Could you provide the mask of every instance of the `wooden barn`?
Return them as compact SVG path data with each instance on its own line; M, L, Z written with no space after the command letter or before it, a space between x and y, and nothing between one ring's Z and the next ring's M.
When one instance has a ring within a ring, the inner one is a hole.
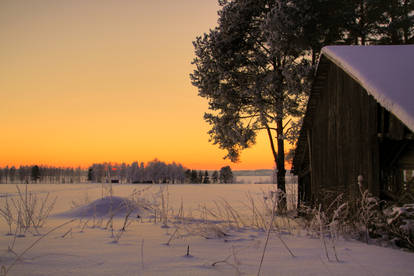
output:
M349 198L354 198L359 195L358 176L362 176L362 185L374 195L382 199L403 203L414 202L414 45L405 45L393 46L327 46L322 49L304 120L293 161L293 171L298 177L299 201L312 202L323 202L329 194L343 193Z

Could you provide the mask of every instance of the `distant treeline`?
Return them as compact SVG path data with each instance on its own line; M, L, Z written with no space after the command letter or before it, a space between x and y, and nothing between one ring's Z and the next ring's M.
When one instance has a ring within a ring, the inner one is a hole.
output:
M30 183L84 183L88 182L107 183L168 183L172 184L183 183L230 183L234 182L233 174L229 166L224 167L219 171L210 172L187 169L180 164L174 162L169 164L155 159L146 164L135 162L131 164L105 163L96 163L87 169L79 168L67 168L32 165L34 166L7 167L0 168L0 183L5 184Z
M167 164L156 159L145 164L143 163L134 162L131 164L113 164L109 163L93 164L88 170L88 179L89 181L101 183L106 182L133 183L168 183L172 184L183 183L202 183L206 184L213 183L229 183L233 182L233 175L229 166L221 168L221 170L212 172L211 177L208 171L201 171L187 169L180 164L175 163Z
M185 175L186 168L181 165L174 162L170 164L155 159L155 160L149 162L145 165L142 161L141 163L135 162L131 164L121 163L123 164L103 163L94 164L88 169L87 178L89 181L101 183L108 182L131 183L185 183L186 178Z
M87 170L80 168L69 168L55 167L32 165L34 166L21 166L17 168L13 166L11 167L5 166L7 167L0 168L0 183L5 184L30 183L82 183L87 181Z
M231 183L235 182L235 177L234 179L233 173L230 167L226 166L221 168L220 171L213 171L209 173L207 170L203 172L204 171L190 170L186 170L185 174L187 183L195 183L193 184L201 183L205 184L216 183Z

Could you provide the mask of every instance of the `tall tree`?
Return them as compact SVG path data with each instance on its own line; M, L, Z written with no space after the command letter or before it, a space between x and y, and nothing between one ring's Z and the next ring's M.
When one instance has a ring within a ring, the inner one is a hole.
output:
M212 175L211 179L212 183L218 183L219 176L218 171L214 171L212 174Z
M198 172L195 170L191 170L191 174L190 183L195 184L199 183L198 182Z
M41 177L40 168L36 165L32 167L31 174L31 178L33 182L34 180L35 184Z
M257 0L246 0L226 1L219 1L220 6L218 26L207 34L196 38L194 43L196 57L193 62L196 68L191 76L192 84L198 87L199 95L208 99L211 112L204 115L205 119L212 127L209 133L212 142L221 148L227 150L227 158L234 162L238 161L242 150L253 145L258 131L262 130L266 131L271 149L278 172L278 188L285 192L285 176L284 143L298 128L298 120L305 102L304 97L306 89L300 86L307 73L308 61L300 57L305 54L301 47L293 47L300 45L296 35L288 36L281 31L278 36L284 39L284 44L274 44L269 40L268 15L283 1Z
M310 59L312 65L315 66L317 62L321 48L326 45L339 44L344 44L349 27L354 20L353 17L354 13L351 5L349 4L350 0L290 0L288 1L277 1L278 4L274 6L268 14L265 26L267 30L268 39L274 48L278 48L279 45L285 48L295 48L300 51L304 50L304 58Z
M9 173L10 183L14 183L16 175L16 168L13 166L12 166L9 171Z
M383 44L410 44L414 43L414 1L410 0L376 0L382 3L381 8L381 14L375 27L375 34L377 38L379 37L378 43Z
M94 174L93 169L91 166L88 170L88 173L87 180L91 182L92 181L94 180Z
M230 166L225 166L220 169L220 182L223 183L227 184L228 183L233 183L234 181L234 179L232 171Z
M200 171L198 171L197 183L201 184L202 182L203 184L203 173L200 169Z
M185 172L185 182L187 183L191 183L191 178L192 174L190 169L187 169Z
M9 176L9 167L7 166L5 167L4 167L3 171L3 175L5 180L4 183L7 184L8 184Z
M208 171L206 170L204 174L203 180L203 184L209 184L210 182Z

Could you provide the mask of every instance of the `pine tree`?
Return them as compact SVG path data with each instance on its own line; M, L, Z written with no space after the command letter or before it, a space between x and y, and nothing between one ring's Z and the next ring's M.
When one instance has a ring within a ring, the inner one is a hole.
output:
M200 169L200 171L198 171L197 183L201 184L202 182L203 184L203 173Z
M32 167L31 173L31 177L32 181L36 182L35 183L39 180L41 175L40 174L40 170L38 166L36 165Z
M381 4L380 16L376 17L377 23L374 29L376 31L373 33L380 37L378 43L383 44L410 44L414 43L414 1L408 0L376 0L376 2L380 2Z
M273 25L268 16L282 1L246 0L220 1L221 9L219 13L218 27L206 34L197 38L194 44L196 57L193 62L196 68L191 76L192 84L198 87L199 95L208 99L211 112L204 115L205 120L213 127L209 132L212 142L228 152L225 158L238 162L241 151L253 145L258 131L263 130L267 133L275 163L278 169L278 188L285 191L285 174L284 145L285 139L294 138L299 128L299 121L304 109L307 86L302 84L309 84L303 80L308 76L310 62L302 57L307 53L300 47L292 47L299 45L297 36L286 36L280 31L277 41L283 38L283 44L274 43L270 38L275 32L269 33L268 24Z
M16 174L16 168L13 166L12 166L9 171L9 173L10 183L14 183Z
M219 175L218 171L214 171L212 174L212 179L211 177L212 183L218 183Z
M191 170L189 169L188 168L185 172L185 182L187 183L191 183Z
M94 176L93 169L92 167L88 169L88 174L87 179L88 181L92 181L94 180Z
M232 171L230 167L231 166L225 166L220 169L220 182L223 183L227 184L228 183L233 183L234 181L234 179Z
M208 171L206 170L204 174L203 183L204 184L209 184L210 182Z
M199 183L198 182L198 174L196 170L191 170L191 174L190 183L195 184Z

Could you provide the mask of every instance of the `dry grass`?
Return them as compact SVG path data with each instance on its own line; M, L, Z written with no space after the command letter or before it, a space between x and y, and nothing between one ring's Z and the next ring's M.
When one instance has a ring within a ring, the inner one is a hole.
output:
M27 253L30 250L43 239L45 238L51 233L71 223L77 219L72 219L59 225L53 228L43 235L42 235L31 244L19 254L16 257L12 263L8 266L7 267L3 265L1 269L2 276L6 276L13 267L22 259L23 255Z
M28 231L35 235L40 235L40 228L42 228L46 222L48 217L54 206L56 201L56 196L54 199L50 199L50 194L48 193L42 198L37 194L28 191L27 185L25 186L25 190L21 191L20 187L16 184L17 196L14 197L6 196L0 206L0 217L8 224L8 235L24 236ZM17 229L16 230L13 235L13 228Z
M211 266L215 266L222 263L232 267L235 271L235 275L241 275L241 271L240 271L239 267L241 263L238 259L237 255L240 250L242 250L243 249L236 250L233 245L231 248L231 254L230 254L223 259L212 263Z

